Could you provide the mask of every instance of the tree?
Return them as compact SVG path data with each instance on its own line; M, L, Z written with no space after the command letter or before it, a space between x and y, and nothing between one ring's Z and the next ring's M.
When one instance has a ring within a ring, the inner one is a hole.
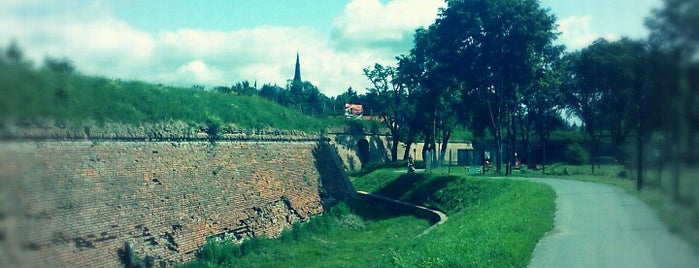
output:
M438 62L441 69L455 76L463 96L478 99L488 113L496 143L496 164L499 171L503 162L503 141L507 138L508 151L507 155L508 163L513 161L513 152L516 147L516 127L515 112L520 103L521 92L533 83L538 66L545 64L547 49L556 38L555 27L555 17L540 7L538 1L532 0L455 0L447 1L448 7L441 12L435 24L437 43L434 60Z
M281 104L282 102L279 96L277 95L283 90L281 87L274 85L268 84L264 84L260 90L260 91L259 95L264 98L274 101Z
M406 94L404 85L400 83L396 80L396 67L386 66L376 63L373 67L364 68L364 74L370 81L373 87L368 89L370 93L376 94L379 104L378 111L385 125L390 131L392 143L391 150L391 162L397 161L397 154L398 144L400 140L400 128L404 122L403 114L405 110L405 102Z
M634 114L637 109L630 108L637 104L634 98L640 96L638 78L642 76L639 68L643 63L644 43L623 37L620 41L610 42L604 39L598 39L578 53L571 54L569 57L571 72L568 77L567 95L568 99L568 107L584 122L586 132L590 139L590 150L599 167L599 145L602 137L606 132L610 136L615 147L616 157L623 161L625 157L620 149L630 131L634 131ZM594 160L590 167L594 173Z
M245 81L238 82L234 85L230 87L231 91L237 95L246 96L251 96L258 95L258 93L257 89L251 86L249 81L245 80Z
M61 73L74 73L75 69L75 67L73 63L70 59L66 58L62 58L58 59L59 58L46 57L44 60L44 68L45 68L54 72Z
M19 47L16 41L14 39L13 41L11 41L9 46L6 50L5 53L5 57L10 64L18 64L22 63L24 59L22 50Z
M407 95L407 100L405 112L406 122L404 126L402 141L407 145L402 159L407 161L410 156L412 145L417 141L418 137L424 130L426 123L423 114L419 105L423 97L421 93L423 90L421 81L422 81L423 70L418 58L414 51L409 55L402 55L398 57L397 78L399 82L405 86ZM418 34L416 32L416 39ZM417 32L421 30L419 28Z
M671 140L670 150L666 150L674 165L674 181L673 190L676 199L679 199L679 188L680 166L684 162L691 164L695 163L697 158L697 150L693 150L696 145L697 133L699 126L699 82L699 31L699 0L664 0L662 8L654 10L651 17L647 18L646 25L650 30L649 42L652 49L664 64L657 71L663 78L663 82L657 83L653 91L661 90L656 99L666 104L661 113L666 117L665 122L670 121L658 131L668 136L666 140Z
M541 162L543 165L543 173L546 169L546 149L550 136L552 130L563 125L559 112L563 107L563 96L561 90L565 73L564 60L561 58L563 47L557 46L552 46L549 53L546 53L546 57L550 57L547 64L540 66L536 73L537 76L534 84L526 90L522 98L524 111L522 113L525 118L522 124L522 132L523 141L527 155L528 164L534 164L533 160L530 154L531 150L529 142L528 133L533 130L537 135L542 151Z

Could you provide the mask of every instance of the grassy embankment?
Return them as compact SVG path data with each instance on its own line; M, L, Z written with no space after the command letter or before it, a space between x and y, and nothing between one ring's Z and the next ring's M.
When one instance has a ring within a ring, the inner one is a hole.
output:
M450 219L424 236L419 236L429 225L427 221L406 215L399 215L373 204L361 204L340 205L324 215L302 224L298 224L278 239L253 239L238 246L228 242L210 242L203 249L198 259L185 267L355 267L526 267L537 241L553 226L555 192L546 186L521 181L497 180L458 176L445 176L421 173L413 174L398 173L391 169L379 169L363 176L353 178L353 182L358 189L442 210Z
M640 192L636 188L636 175L635 170L627 170L621 165L606 165L596 166L593 174L590 165L569 165L557 163L546 167L546 172L538 171L529 171L523 172L515 171L514 176L531 177L537 177L574 180L610 184L621 188L640 199L650 206L668 227L670 231L675 233L687 241L699 252L699 207L696 200L699 196L699 181L695 175L699 174L696 168L687 168L680 170L679 179L679 200L675 200L673 189L675 170L668 166L661 171L651 166L644 177L644 187ZM467 174L466 170L461 167L452 167L451 174ZM444 167L434 170L434 174L448 174L448 169ZM495 175L491 170L486 176Z
M67 73L61 73L43 69L37 70L26 67L0 63L0 114L5 124L13 124L21 126L46 125L79 128L84 126L99 127L109 123L115 123L131 125L183 122L193 127L215 123L223 128L252 129L260 129L269 128L287 130L299 130L314 133L326 128L330 124L337 124L329 119L321 119L303 115L268 100L259 97L237 96L229 94L157 85L134 81L125 81Z

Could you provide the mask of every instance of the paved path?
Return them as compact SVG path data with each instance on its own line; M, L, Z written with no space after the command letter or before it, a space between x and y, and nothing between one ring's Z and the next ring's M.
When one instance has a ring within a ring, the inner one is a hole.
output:
M557 192L556 207L555 228L539 242L533 254L530 267L658 267L662 268L681 267L692 267L699 268L699 257L688 244L675 235L671 234L666 227L646 204L618 187L603 184L557 179L527 179L549 185Z

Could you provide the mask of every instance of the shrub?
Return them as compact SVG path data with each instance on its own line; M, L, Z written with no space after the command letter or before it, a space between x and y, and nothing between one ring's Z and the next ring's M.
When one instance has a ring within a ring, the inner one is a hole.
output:
M207 128L206 132L210 141L214 141L218 139L223 132L224 123L221 119L221 118L215 115L207 114L206 122L206 126Z
M574 142L567 145L563 153L563 157L564 161L570 165L581 165L589 162L589 154L587 150L578 143Z

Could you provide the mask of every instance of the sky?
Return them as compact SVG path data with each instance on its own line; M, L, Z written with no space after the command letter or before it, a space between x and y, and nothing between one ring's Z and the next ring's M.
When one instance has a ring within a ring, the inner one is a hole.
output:
M261 84L274 84L284 87L289 79L293 77L296 54L300 55L302 78L317 86L326 96L336 96L350 87L362 94L370 84L361 70L376 63L395 65L395 57L409 52L415 28L432 25L438 15L439 8L445 6L443 0L263 0L259 1L239 0L194 1L176 0L2 0L0 4L0 47L6 47L14 40L35 65L41 65L45 56L71 59L80 73L124 80L138 80L175 86L203 85L209 88L216 86L229 86L244 80ZM621 37L644 38L649 33L642 23L652 9L661 6L661 0L592 0L584 1L562 0L541 0L540 4L558 18L559 42L571 50L584 48L598 38L617 39Z

